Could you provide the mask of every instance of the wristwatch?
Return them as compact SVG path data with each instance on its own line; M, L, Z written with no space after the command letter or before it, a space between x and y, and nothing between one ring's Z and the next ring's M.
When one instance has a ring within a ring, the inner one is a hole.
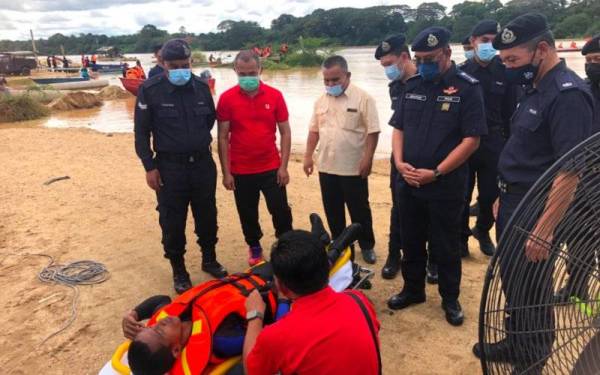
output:
M264 314L256 310L250 310L252 311L248 311L246 315L246 320L247 322L257 319L263 320L264 318Z
M440 179L438 178L442 177L442 174L436 167L433 171L434 175L434 181Z

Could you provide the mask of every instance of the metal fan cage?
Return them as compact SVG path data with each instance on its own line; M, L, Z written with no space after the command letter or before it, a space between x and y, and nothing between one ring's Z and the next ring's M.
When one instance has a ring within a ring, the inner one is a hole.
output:
M600 374L600 275L598 267L600 252L600 133L583 142L561 158L544 174L528 192L508 222L498 244L498 250L491 260L486 275L480 308L479 341L482 345L481 363L484 374ZM525 258L525 242L538 244L549 252L547 260L534 263ZM486 344L503 343L508 349L500 362ZM550 241L533 234L544 232L553 234ZM545 216L544 225L538 225L538 219L552 211L556 214ZM554 295L564 288L566 298L559 299Z

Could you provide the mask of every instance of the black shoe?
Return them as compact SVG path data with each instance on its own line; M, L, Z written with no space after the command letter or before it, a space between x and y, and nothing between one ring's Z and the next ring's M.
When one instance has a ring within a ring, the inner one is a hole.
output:
M492 362L513 362L514 360L511 348L506 339L502 340L492 344L482 344L478 343L474 344L472 351L477 358L481 359L482 355L482 348L485 353L485 360Z
M373 248L369 249L361 249L362 257L365 262L369 264L375 264L376 262L376 257L375 252Z
M217 261L215 260L211 262L203 262L201 267L202 271L203 271L218 279L221 278L226 277L228 274L227 270Z
M469 256L470 255L469 251L468 244L467 242L460 242L459 245L460 258L465 258Z
M386 262L381 272L382 278L387 279L394 279L397 275L400 269L400 256L399 252L390 252L387 257Z
M174 288L177 294L181 294L183 293L192 287L192 284L188 273L185 266L185 262L183 257L170 259L170 261L173 273Z
M479 212L479 205L477 202L469 207L469 215L470 217L474 217L478 216Z
M457 299L454 301L447 302L443 301L442 304L442 308L445 312L445 316L448 323L454 326L459 326L463 324L464 320L464 315L460 304Z
M394 310L398 310L403 309L410 306L410 305L424 303L426 300L426 296L424 292L418 293L413 293L403 290L398 294L393 296L388 300L387 304L390 309Z
M481 252L487 256L492 256L496 250L496 248L490 237L489 232L484 232L480 231L477 227L471 229L473 237L478 240Z
M588 294L584 286L579 286L573 285L572 279L569 277L565 286L556 292L553 298L555 303L564 303L571 302L572 297L576 298L580 300L587 301L589 298Z
M437 264L429 263L427 265L427 271L426 280L428 284L437 284L438 282L438 268Z

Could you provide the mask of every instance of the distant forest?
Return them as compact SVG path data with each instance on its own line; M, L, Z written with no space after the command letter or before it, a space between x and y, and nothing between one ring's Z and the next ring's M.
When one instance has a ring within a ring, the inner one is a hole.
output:
M61 54L61 45L67 54L92 53L102 46L115 46L125 53L137 53L150 52L153 46L174 37L186 38L196 50L235 50L256 45L288 43L296 44L300 37L321 40L320 46L337 46L375 45L387 36L398 33L406 34L409 41L423 28L433 25L445 26L453 31L453 42L460 41L469 33L474 24L485 18L495 19L503 25L518 15L535 10L546 15L556 38L578 38L591 36L600 32L600 0L512 0L503 5L499 0L484 0L480 2L466 1L455 5L450 9L437 2L425 2L414 8L404 5L378 6L361 9L352 8L318 9L308 15L301 17L283 14L271 22L270 28L263 28L257 22L224 20L218 25L217 32L196 34L187 32L185 26L181 26L177 33L171 34L152 25L146 25L137 34L113 36L88 34L71 35L55 34L48 38L35 40L38 52L42 54ZM0 51L31 50L31 42L1 40Z

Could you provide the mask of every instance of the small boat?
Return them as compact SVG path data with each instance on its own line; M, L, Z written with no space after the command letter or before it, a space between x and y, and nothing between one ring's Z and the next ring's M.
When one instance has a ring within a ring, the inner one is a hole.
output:
M57 90L83 90L101 88L109 85L109 81L105 79L90 79L86 80L82 80L70 82L55 83L47 84L48 86Z
M90 64L89 68L94 72L99 71L97 72L107 73L122 72L124 65L125 64Z
M557 51L560 52L578 52L582 50L582 48L578 47L576 43L577 42L572 41L569 47L563 47L563 45L561 41L557 47Z
M139 86L146 80L142 79L136 79L119 77L120 80L124 88L129 92L135 96L137 96Z
M143 79L135 79L119 77L120 80L124 88L129 92L135 96L137 96L139 87L145 80ZM211 91L211 94L215 95L215 85L216 81L213 77L208 80L208 85Z
M37 84L45 85L49 84L68 83L85 81L89 80L89 78L77 77L56 77L54 78L33 78L32 80Z

